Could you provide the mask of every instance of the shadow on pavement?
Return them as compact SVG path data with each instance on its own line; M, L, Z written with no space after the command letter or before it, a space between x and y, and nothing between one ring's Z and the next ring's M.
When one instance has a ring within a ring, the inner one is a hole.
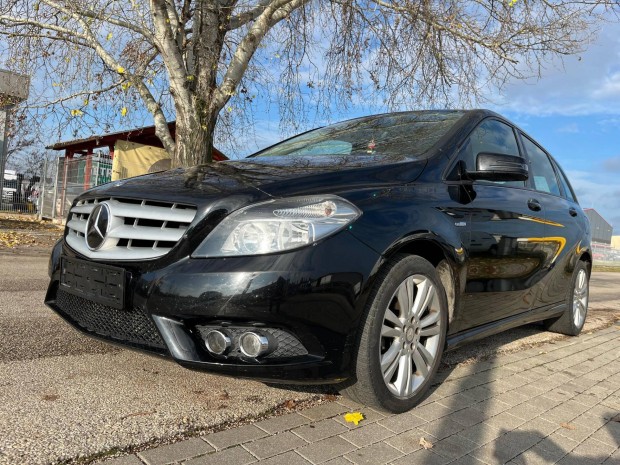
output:
M571 369L552 369L527 361L525 356L521 362L514 356L503 357L496 355L464 365L453 365L439 372L441 383L434 386L426 402L410 412L427 418L434 408L448 407L451 413L419 426L419 434L434 443L432 449L415 452L422 463L436 463L430 458L435 454L444 458L446 463L532 465L542 464L581 465L599 464L620 465L620 412L614 412L593 397L587 401L594 404L589 407L573 400L600 382L589 379L580 386L569 378L563 383L549 383L555 378L572 374ZM456 351L452 358L454 364L469 359ZM553 393L557 391L567 393L567 399L561 400ZM613 384L608 386L613 391Z

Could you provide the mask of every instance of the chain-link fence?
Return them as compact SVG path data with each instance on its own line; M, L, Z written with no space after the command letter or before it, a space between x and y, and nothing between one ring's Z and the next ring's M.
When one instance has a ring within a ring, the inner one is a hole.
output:
M2 194L0 198L0 212L26 213L35 214L38 210L38 206L41 182L41 172L34 175L26 175L10 170L6 170L2 184Z
M593 259L596 264L608 264L612 262L616 264L620 263L620 250L612 247L612 245L610 244L596 242L592 242L592 251Z
M74 159L61 157L50 163L46 170L48 174L43 183L39 203L41 217L51 219L65 219L74 199L84 191L93 187L111 181L112 161L107 155L89 155Z

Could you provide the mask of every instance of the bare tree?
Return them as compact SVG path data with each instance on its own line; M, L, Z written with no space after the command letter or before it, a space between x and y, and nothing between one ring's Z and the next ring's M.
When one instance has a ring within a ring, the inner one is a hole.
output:
M558 1L509 0L323 0L0 0L0 32L8 59L2 65L49 79L50 86L40 90L34 106L61 108L63 119L85 125L102 123L121 120L134 105L143 105L153 117L158 135L176 167L211 161L215 125L227 125L258 96L273 96L285 121L300 120L309 104L322 111L354 101L381 100L388 108L406 105L449 105L475 100L489 85L500 86L511 77L523 78L538 74L550 58L580 52L591 38L595 24L617 8L615 0ZM172 138L165 120L176 116L176 139Z
M38 177L42 177L46 175L45 170L46 162L49 163L58 156L56 153L40 148L30 147L29 149L18 152L15 155L8 166L24 176L28 180L29 180L36 176Z
M8 138L8 145L6 154L6 159L7 167L11 168L16 164L15 160L25 153L36 147L39 141L37 139L39 133L35 127L35 122L27 117L26 113L21 108L16 106L10 112L8 120L9 121L7 134Z

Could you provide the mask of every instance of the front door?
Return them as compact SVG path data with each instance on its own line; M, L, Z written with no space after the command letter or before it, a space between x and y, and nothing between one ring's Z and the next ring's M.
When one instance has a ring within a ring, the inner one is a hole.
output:
M469 193L469 201L462 206L469 211L469 243L467 249L466 282L458 321L454 322L460 331L511 316L529 310L534 304L536 296L540 293L539 286L553 253L544 240L546 223L544 206L537 193L526 187L525 182L490 182L480 181L474 183L466 189ZM457 159L463 163L466 170L476 170L475 161L477 153L486 152L513 155L520 154L513 128L504 122L494 119L486 119L472 132L460 147Z

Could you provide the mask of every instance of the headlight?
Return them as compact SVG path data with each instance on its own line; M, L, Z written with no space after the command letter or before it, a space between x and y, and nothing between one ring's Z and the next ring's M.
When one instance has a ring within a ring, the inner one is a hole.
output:
M267 201L240 209L227 217L217 226L192 254L193 257L218 257L267 254L299 248L313 243L339 231L358 218L361 214L360 210L346 200L333 195L316 196L316 195Z

